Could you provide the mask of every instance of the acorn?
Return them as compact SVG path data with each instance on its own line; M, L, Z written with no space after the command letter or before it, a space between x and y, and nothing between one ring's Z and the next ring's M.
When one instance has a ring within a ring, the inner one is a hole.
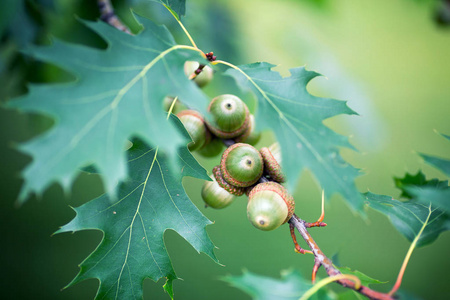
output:
M206 65L198 75L193 79L197 86L201 88L208 84L212 79L213 77L213 70L210 66ZM186 61L184 65L184 71L185 75L189 77L197 70L200 65L200 63L195 61Z
M206 157L214 157L218 155L223 152L224 146L223 141L220 139L215 137L211 137L213 138L200 149L197 152L203 156Z
M261 137L261 133L255 131L255 119L253 114L250 114L249 126L243 134L235 138L234 140L236 143L240 143L244 142L249 144L254 145L259 141Z
M204 119L197 111L193 110L185 110L178 113L177 116L183 124L188 132L193 141L188 145L189 151L194 151L201 148L207 140L211 138L210 134L205 125Z
M258 229L266 231L273 230L285 223L292 217L295 209L295 203L293 198L281 184L274 182L265 182L257 185L251 191L249 195L249 200L247 208L247 215L250 222Z
M163 100L163 107L164 111L168 112L169 111L172 104L174 105L172 109L171 113L176 114L186 109L186 108L178 99L174 104L172 103L174 102L175 98L174 97L166 96Z
M208 110L211 114L211 122L207 121L207 125L210 131L219 138L226 139L230 139L242 135L248 128L250 121L250 115L246 104L241 99L236 96L228 94L226 94L215 97L208 106Z
M259 180L263 173L264 165L262 157L258 150L249 144L240 143L236 143L226 149L222 156L220 166L220 170L224 179L230 184L239 187L249 187Z
M260 151L264 161L265 170L270 176L273 180L280 183L285 182L285 177L282 172L281 165L281 152L280 148L279 143L275 143L268 147L263 147Z
M201 194L202 198L206 205L216 209L224 208L231 204L235 198L235 196L231 194L221 187L220 187L215 178L213 174L210 176L213 181L206 181L203 185Z
M224 179L220 170L220 166L215 166L212 171L215 178L220 187L224 189L228 192L236 196L240 196L244 194L245 189L241 187L237 187L230 184L226 181Z

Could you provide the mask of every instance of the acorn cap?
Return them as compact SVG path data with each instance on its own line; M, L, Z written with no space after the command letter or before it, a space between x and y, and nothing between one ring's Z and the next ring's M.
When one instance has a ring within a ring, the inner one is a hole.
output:
M263 171L263 165L264 165L262 157L258 150L249 144L237 143L231 146L223 153L221 161L220 168L223 178L231 185L239 187L247 187L252 185L257 182L262 175Z
M214 180L212 181L206 181L203 185L201 194L203 200L207 206L218 209L226 207L232 203L235 198L235 196L231 194L219 186L213 175L209 176Z
M265 182L257 185L250 191L247 209L248 218L253 225L259 229L267 231L275 229L288 221L294 213L295 207L295 203L293 198L282 185L275 182Z
M209 130L218 137L224 139L230 139L242 135L248 128L250 121L250 115L246 104L241 99L236 96L228 94L215 97L208 106L208 112L210 112L212 117L212 121L207 123Z
M236 143L240 143L244 142L249 144L254 145L259 141L261 137L261 133L255 131L255 119L253 114L250 114L249 119L249 124L247 128L243 134L233 139Z
M220 170L220 166L215 166L212 171L214 176L214 177L219 185L221 187L227 191L228 192L236 196L240 196L244 194L244 188L240 187L234 186L230 184L224 180Z
M278 146L278 152L276 147L272 147L272 149L275 149L275 156L274 153L266 147L260 148L260 152L263 158L266 172L268 173L273 180L280 183L285 182L285 177L283 173L282 174L281 163L281 154Z

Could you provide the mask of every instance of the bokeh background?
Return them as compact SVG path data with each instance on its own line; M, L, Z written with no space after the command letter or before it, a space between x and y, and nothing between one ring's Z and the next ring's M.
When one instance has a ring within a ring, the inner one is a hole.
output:
M450 27L437 23L441 1L396 0L362 1L342 0L246 0L187 0L187 14L182 20L203 51L213 51L220 58L236 64L266 61L277 65L276 70L287 76L290 68L304 65L327 76L315 79L308 87L312 94L345 100L360 116L340 116L326 120L326 124L338 132L348 136L359 152L343 149L341 153L353 165L363 170L356 183L361 192L369 191L398 197L399 192L394 186L393 178L422 170L430 178L448 179L442 173L425 164L417 153L426 153L450 159L450 143L434 131L450 135ZM2 299L93 299L99 283L94 278L67 289L62 289L78 273L78 264L100 243L101 232L90 231L52 236L55 231L75 216L70 206L78 206L103 193L101 180L94 175L80 175L70 195L65 195L59 186L54 185L38 198L34 197L21 207L14 205L21 185L20 172L31 159L16 151L16 145L48 129L53 121L41 117L0 109L0 254ZM295 254L287 225L272 232L261 232L251 226L246 217L246 200L240 198L226 210L204 209L200 195L202 181L185 177L184 183L193 202L215 224L208 227L208 234L219 249L215 252L223 266L216 264L205 255L196 253L190 245L174 232L166 232L165 241L176 272L182 279L174 283L176 299L251 299L247 295L220 280L224 275L240 275L244 269L263 275L279 278L281 270L298 269L309 278L313 263L312 256ZM103 48L107 45L77 21L76 17L93 20L99 16L94 0L46 0L26 1L4 0L0 14L0 83L0 98L2 102L26 92L25 81L42 82L72 80L72 76L55 67L31 60L16 52L28 43L49 44L50 36L77 43ZM372 287L387 292L395 280L409 244L393 227L385 216L369 209L367 222L353 214L338 194L326 203L326 228L310 230L317 242L328 256L337 255L340 265L359 270L388 284ZM449 299L450 235L444 232L434 244L415 250L406 271L402 288L424 299ZM139 27L129 10L131 4L136 11L170 27L180 44L188 42L170 15L160 5L140 0L113 1L119 16L137 32ZM320 214L320 187L308 171L302 174L295 195L298 216L313 222ZM212 85L205 90L211 97L223 93L239 93L231 80L217 75ZM170 299L162 290L163 281L144 280L145 299ZM269 145L275 138L267 131L257 147ZM209 171L219 160L198 158Z

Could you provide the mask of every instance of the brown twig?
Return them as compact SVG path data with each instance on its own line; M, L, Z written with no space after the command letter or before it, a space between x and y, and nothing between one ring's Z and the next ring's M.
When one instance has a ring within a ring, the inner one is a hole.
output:
M199 66L189 77L190 80L194 79L202 72L206 65L204 64L199 64ZM215 61L218 58L212 54L214 53L212 52L208 52L210 53L205 53L206 59L210 61L211 62Z
M294 226L298 231L301 235L312 251L315 257L315 266L313 272L313 278L315 278L315 274L320 266L324 267L329 277L334 276L341 274L341 272L334 266L332 262L321 250L317 244L307 230L307 227L305 226L306 222L294 214L292 218L289 220L289 224ZM342 279L337 281L340 284L345 287L352 289L361 294L371 299L376 300L394 300L395 298L387 294L375 291L365 286L362 286L358 289L355 288L355 283L348 279Z
M122 23L122 22L117 16L114 11L113 7L110 0L97 0L99 9L100 11L100 19L105 22L118 29L129 34L131 34L131 32L127 26Z

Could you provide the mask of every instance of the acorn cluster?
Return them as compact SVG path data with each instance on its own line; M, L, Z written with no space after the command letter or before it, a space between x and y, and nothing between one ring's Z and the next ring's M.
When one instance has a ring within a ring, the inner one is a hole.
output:
M293 215L295 206L294 199L281 184L286 180L281 170L281 152L278 144L263 148L258 151L253 145L259 140L260 134L255 131L254 117L250 113L245 103L235 95L226 94L215 97L210 103L207 110L210 116L206 119L197 111L188 109L179 111L177 115L194 141L188 145L189 149L208 157L213 157L223 152L219 165L213 168L211 177L212 181L205 182L202 189L202 197L207 206L218 209L226 207L231 204L236 197L244 194L248 196L247 214L250 221L256 228L267 231L272 230L287 222ZM213 72L211 68L204 66L198 76L193 79L201 88L212 79ZM195 62L185 62L185 72L187 76L198 70L199 64ZM201 81L195 81L202 75ZM225 144L229 146L224 152Z

